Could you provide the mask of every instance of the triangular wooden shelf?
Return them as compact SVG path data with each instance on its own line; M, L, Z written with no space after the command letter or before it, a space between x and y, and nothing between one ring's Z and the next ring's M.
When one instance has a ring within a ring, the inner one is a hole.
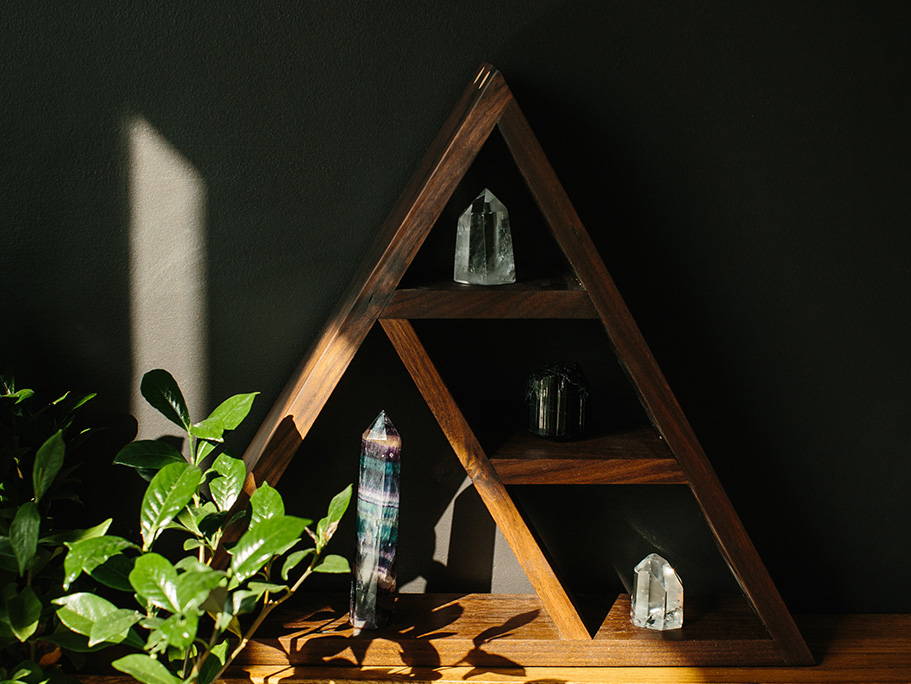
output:
M538 595L510 601L496 595L463 597L460 614L467 610L472 616L442 629L453 634L414 638L417 627L353 639L339 622L334 654L347 644L363 654L367 638L393 647L372 649L374 665L401 665L409 632L414 643L408 665L439 665L441 651L455 658L460 648L488 634L501 635L486 649L519 665L544 664L600 665L675 664L812 664L813 658L622 298L501 73L485 64L467 89L382 228L374 248L323 333L268 414L244 456L249 469L248 494L261 482L277 483L370 329L380 322ZM680 632L665 635L629 628L621 596L596 635L591 636L534 536L519 513L504 484L555 483L689 484L724 558L759 620L743 610L710 611ZM529 445L521 435L506 441L489 459L408 321L417 318L599 318L654 427L568 445ZM494 288L476 288L447 283L418 288L396 289L457 185L496 125L501 133L533 197L575 275L565 280L533 282ZM325 646L325 619L318 631L303 618L286 624L295 632L293 649L278 639L270 651L265 638L251 645L247 659L278 653L288 662L322 662L317 637ZM509 605L518 614L532 604L538 616L510 635ZM433 597L402 599L405 612L433 611ZM411 623L434 619L411 615ZM437 646L427 651L428 638Z

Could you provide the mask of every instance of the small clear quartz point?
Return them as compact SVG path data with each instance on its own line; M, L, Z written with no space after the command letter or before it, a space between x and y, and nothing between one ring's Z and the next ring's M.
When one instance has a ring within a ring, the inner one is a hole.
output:
M489 190L485 189L462 214L458 220L454 266L454 280L461 283L480 285L496 285L516 282L515 267L508 210Z
M652 553L642 560L634 569L633 594L631 598L631 621L636 626L656 630L680 629L683 625L683 589L681 581L675 570L662 556Z

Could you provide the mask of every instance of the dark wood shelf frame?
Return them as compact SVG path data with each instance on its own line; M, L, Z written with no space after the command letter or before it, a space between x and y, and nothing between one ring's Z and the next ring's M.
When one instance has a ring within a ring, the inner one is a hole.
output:
M589 634L546 557L507 492L504 480L517 475L500 474L500 467L529 471L530 465L498 464L487 456L423 348L407 318L512 317L539 318L599 318L651 422L677 464L664 475L688 484L728 565L767 634L766 640L749 640L738 646L736 662L746 665L776 663L796 665L813 663L813 658L674 395L540 145L501 74L490 65L483 65L451 114L379 232L378 239L322 334L280 395L243 456L250 470L247 495L261 482L277 483L370 329L379 321L421 392L474 485L525 571L553 628L549 638L536 640L533 653L550 652L556 658L568 658L571 644L579 664L633 664L620 648L606 651ZM458 184L496 125L501 133L555 240L567 259L580 288L536 287L532 284L501 288L396 288ZM721 640L690 647L685 637L670 650L660 647L664 638L635 651L636 664L675 664L684 650L688 664L712 664L712 649L725 650ZM616 459L582 459L600 462L604 478L621 477ZM657 477L658 462L669 467L668 459L657 458L640 477ZM579 463L565 477L583 477L588 467Z
M653 427L645 427L567 442L548 441L524 431L517 431L504 442L491 450L490 460L503 484L687 484L686 478L672 453Z
M509 285L483 287L462 285L450 281L427 286L395 290L381 314L381 318L420 319L425 318L442 319L463 318L486 319L597 319L598 315L588 295L580 285L573 280L554 279L520 282Z
M771 665L781 663L774 643L743 597L727 597L705 605L691 600L687 606L689 618L683 630L665 633L631 627L629 595L618 595L593 638L563 640L537 595L494 594L402 594L397 597L393 623L380 630L354 635L347 619L347 601L344 595L281 614L254 638L235 665L320 665L329 662L366 666L387 666L423 662L445 667L468 663L477 667L503 667L507 661L529 666L598 666L691 665L695 662L717 666L737 666L747 660L756 665Z

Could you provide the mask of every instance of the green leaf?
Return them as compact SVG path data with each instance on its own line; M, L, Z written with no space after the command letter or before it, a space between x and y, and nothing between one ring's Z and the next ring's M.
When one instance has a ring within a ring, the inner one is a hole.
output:
M221 586L215 588L201 606L202 609L208 613L215 619L217 614L223 613L227 605L228 591L226 587Z
M55 545L70 542L76 542L105 535L112 521L110 518L91 528L84 529L63 531L53 535L39 539L39 544L44 544Z
M38 450L35 457L32 476L35 496L35 501L40 501L55 479L64 461L65 446L61 430L59 430L47 439Z
M176 517L177 521L186 529L196 536L201 536L192 507L186 507Z
M240 583L255 574L276 553L299 538L306 524L305 520L291 516L280 516L268 519L249 529L231 550L232 558L230 567L235 579Z
M101 644L91 647L88 646L88 637L74 632L61 625L58 630L50 634L43 634L40 639L59 646L64 650L77 653L82 653L98 651L106 646Z
M178 613L181 609L177 593L177 572L171 563L164 557L156 553L146 553L137 558L133 569L129 575L129 580L136 593L156 606L167 610L173 613Z
M26 587L8 602L8 614L9 622L12 632L20 642L24 642L36 632L42 608L41 602L31 587Z
M229 514L229 511L220 511L207 515L199 521L199 528L202 534L208 539L212 540L216 532L222 528Z
M216 505L213 502L209 501L200 506L192 506L188 509L193 513L197 524L197 527L207 517L218 512Z
M186 556L174 564L175 569L184 572L194 571L199 572L204 572L212 569L207 565L199 561L196 557L190 556Z
M115 605L105 599L93 594L85 592L80 592L56 599L52 602L62 607L57 609L56 613L61 622L71 630L85 636L90 636L94 623L103 618L117 609Z
M329 505L328 511L326 516L318 521L316 532L318 543L320 549L326 545L335 533L339 523L349 504L352 492L352 485L348 485L347 487L333 497Z
M250 590L255 591L261 594L268 592L271 593L278 593L287 590L289 586L265 582L250 582L248 586Z
M0 570L12 573L16 573L18 571L18 567L16 559L10 543L8 537L0 537Z
M236 394L223 402L206 419L195 424L189 428L190 434L203 439L222 441L224 431L236 429L248 415L254 399L258 393Z
M39 547L28 566L27 571L31 573L33 577L39 576L51 560L59 554L65 552L59 547L53 551Z
M175 676L160 662L145 654L132 654L113 661L112 667L131 676L144 684L180 684L181 680Z
M288 555L283 564L281 571L281 575L282 579L287 580L290 572L295 567L308 556L314 552L315 548L306 549L295 551Z
M203 664L199 672L197 679L197 684L210 684L225 663L229 643L227 639L212 648L209 655Z
M326 573L349 573L350 569L348 561L342 556L330 554L324 557L320 563L313 568L313 572Z
M132 585L129 581L129 575L134 566L134 559L123 555L115 555L91 571L90 575L96 580L106 586L122 591L129 592L133 591Z
M249 527L252 527L264 520L270 518L284 515L284 509L283 500L280 493L265 482L257 488L250 498L250 503L252 512Z
M200 469L188 463L173 463L163 467L151 481L144 495L140 515L140 528L144 543L144 548L148 548L160 532L189 502L200 484L202 477Z
M235 617L252 612L256 607L256 605L263 593L251 590L237 590L232 592L230 596L231 600L231 612Z
M142 378L140 389L143 396L149 403L167 418L184 429L189 429L191 422L185 400L175 380L166 370L156 369L146 373Z
M93 537L73 543L67 543L69 550L64 560L64 574L63 587L67 591L70 585L82 572L91 573L109 559L114 556L129 548L136 548L134 544L120 537L106 536Z
M168 645L178 649L184 650L190 646L195 638L198 626L198 616L195 612L184 615L180 614L170 616L158 626L157 630Z
M119 643L126 639L130 629L143 615L133 610L123 609L117 609L105 615L103 620L99 620L94 623L90 632L88 646L91 647L104 642Z
M237 428L247 416L251 408L253 402L259 392L236 394L222 402L210 415L206 420L217 420L223 425L225 430L233 430Z
M195 450L197 451L195 461L197 465L201 464L211 452L215 449L217 445L207 441L199 441Z
M29 501L19 507L9 529L9 540L16 558L19 575L23 575L29 563L35 555L39 533L40 517L36 503Z
M177 580L177 597L181 610L185 613L202 605L214 588L221 584L225 577L224 573L206 567L204 570L189 570L180 575Z
M39 665L33 661L29 660L25 660L16 665L10 676L10 681L20 682L27 684L44 684L49 681L49 677Z
M160 440L139 440L126 445L116 456L112 463L140 469L159 470L170 463L186 463L186 461L178 450L172 445Z
M74 411L84 405L88 402L96 397L98 393L89 393L78 400L73 406L71 410Z
M350 501L352 493L352 485L349 484L346 488L334 496L330 502L328 509L327 517L330 523L338 523L346 511Z
M211 494L218 508L223 511L230 510L242 490L246 474L246 468L244 462L222 453L214 461L212 469L221 476L213 479L209 484Z
M184 551L190 551L205 546L204 542L198 539L191 538L184 540L182 547Z
M18 404L35 395L33 389L22 389L20 390L0 395L0 398L16 398L15 404Z

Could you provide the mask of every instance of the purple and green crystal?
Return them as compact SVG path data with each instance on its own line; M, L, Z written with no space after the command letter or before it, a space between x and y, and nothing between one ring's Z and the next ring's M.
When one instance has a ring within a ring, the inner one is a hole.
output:
M350 620L355 632L365 629L375 629L388 623L396 590L396 551L398 535L399 491L400 460L402 443L397 431L383 410L362 436L357 501L357 537L350 605Z

